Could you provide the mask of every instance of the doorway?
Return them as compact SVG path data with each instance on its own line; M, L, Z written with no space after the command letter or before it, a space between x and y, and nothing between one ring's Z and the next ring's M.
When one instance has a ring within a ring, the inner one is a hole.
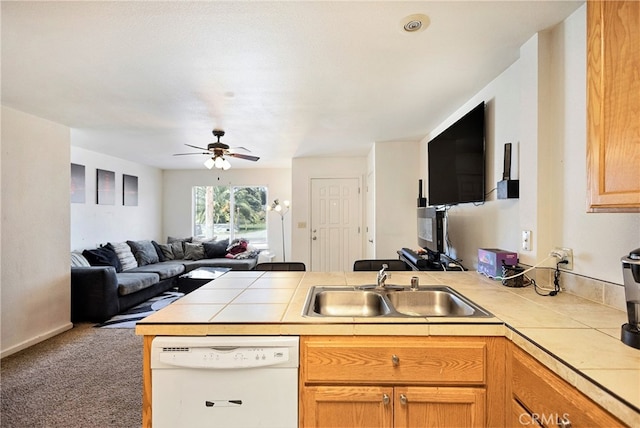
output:
M311 270L324 272L339 271L351 271L354 261L362 257L361 220L360 178L311 178Z

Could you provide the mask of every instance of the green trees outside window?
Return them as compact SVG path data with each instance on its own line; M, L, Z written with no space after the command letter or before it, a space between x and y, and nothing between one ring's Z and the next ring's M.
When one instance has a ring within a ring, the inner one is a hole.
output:
M228 239L244 238L252 244L267 244L266 214L267 188L260 186L193 186L193 235L201 239Z

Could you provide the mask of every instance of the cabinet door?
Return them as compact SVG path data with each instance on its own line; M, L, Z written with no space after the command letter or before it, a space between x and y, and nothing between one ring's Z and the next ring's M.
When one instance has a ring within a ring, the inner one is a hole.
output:
M588 131L587 157L588 181L588 212L640 212L640 127L638 116L640 109L640 78L638 74L640 67L640 4L637 0L629 1L587 1L587 109Z
M510 419L507 424L507 426L514 427L524 427L537 428L542 426L537 415L533 415L528 412L519 402L514 399L511 399L511 410L509 414Z
M301 426L307 428L313 427L320 428L371 427L392 427L393 419L393 388L389 387L326 386L304 387L301 402Z
M481 427L486 426L485 418L486 398L485 390L481 388L468 388L450 387L446 388L428 387L395 387L394 392L394 423L396 428L405 427L423 428L432 427Z
M512 405L517 403L526 409L539 424L546 427L553 427L565 423L570 423L574 428L587 427L621 427L625 425L576 389L522 350L512 345L512 352L508 364L511 376L510 395ZM520 407L511 410L512 414L518 411Z

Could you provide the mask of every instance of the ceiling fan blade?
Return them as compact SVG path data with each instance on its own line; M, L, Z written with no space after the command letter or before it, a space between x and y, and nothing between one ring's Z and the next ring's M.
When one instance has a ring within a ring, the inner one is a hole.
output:
M229 156L252 161L258 161L260 158L256 156L247 155L243 154L231 153L226 154Z
M251 150L250 150L246 148L241 146L236 146L238 147L231 147L230 150L240 150L245 151L249 153L251 153Z
M185 144L185 145L199 150L203 150L208 151L208 149L206 148L196 146L188 144Z
M211 152L207 152L197 153L193 152L191 153L183 153L173 154L173 156L177 156L192 155L212 155L212 153Z

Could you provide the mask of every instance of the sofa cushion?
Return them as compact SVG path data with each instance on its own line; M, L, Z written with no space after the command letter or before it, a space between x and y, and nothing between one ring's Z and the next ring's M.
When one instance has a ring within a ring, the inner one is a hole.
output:
M141 272L137 273L123 272L117 274L118 286L118 295L123 296L128 295L149 287L159 282L159 275L155 273L147 273Z
M193 261L184 261L186 272L189 272L200 267L225 267L234 270L245 271L254 269L257 263L257 258L239 259L230 259L223 257L224 258L208 259L210 258Z
M130 246L136 260L138 266L142 266L159 262L158 256L154 246L149 240L142 240L140 241L126 241L129 246Z
M185 248L184 255L184 260L199 260L205 258L204 248L202 243L184 243Z
M161 247L160 249L160 244L153 240L151 242L155 249L158 257L158 261L160 262L164 262L166 259L163 253Z
M125 271L137 267L138 265L137 261L131 250L131 247L125 242L118 243L108 243L114 250L122 266L122 270Z
M82 254L84 256L91 266L113 266L116 270L116 272L122 272L122 266L115 252L112 248L106 246L93 249L84 250Z
M205 253L205 257L210 259L213 258L220 258L224 257L227 253L227 248L229 245L229 239L224 239L224 240L212 242L207 242L203 243Z
M165 260L163 261L167 261L174 260L175 257L172 250L172 245L170 244L158 244L159 247L163 254Z
M168 245L172 246L171 247L171 250L175 260L179 260L184 258L184 249L182 241L175 241Z
M140 266L127 272L134 273L157 273L161 281L162 280L177 276L181 274L186 270L182 262L172 261L166 261L148 265Z
M91 265L90 264L87 259L83 256L81 252L76 251L72 251L74 252L71 252L71 267L88 267Z
M186 242L192 243L193 239L192 237L182 238L178 238L170 236L168 236L167 240L167 244L171 244L175 242L179 242L183 244Z

